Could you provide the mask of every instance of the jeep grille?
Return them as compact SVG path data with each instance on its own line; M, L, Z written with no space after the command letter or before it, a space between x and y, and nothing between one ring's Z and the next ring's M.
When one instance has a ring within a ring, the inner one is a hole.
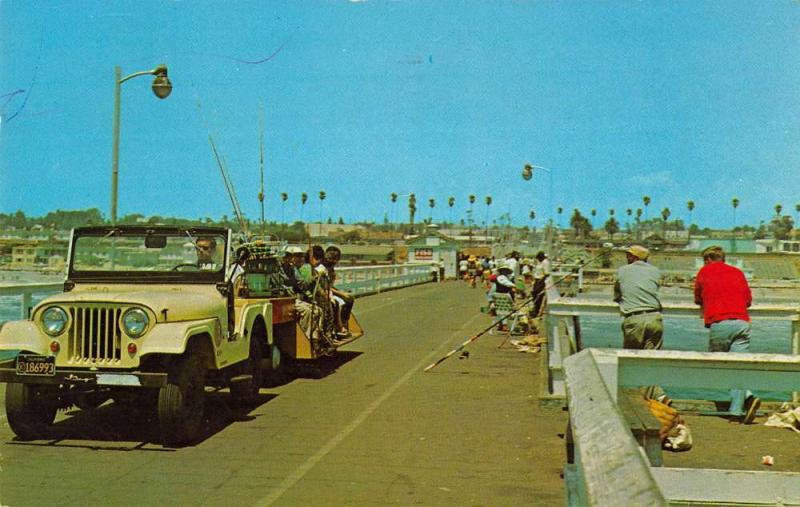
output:
M113 365L119 363L121 359L121 331L119 327L119 318L124 308L117 306L76 305L68 309L72 322L69 332L67 356L70 363L87 363L103 365Z

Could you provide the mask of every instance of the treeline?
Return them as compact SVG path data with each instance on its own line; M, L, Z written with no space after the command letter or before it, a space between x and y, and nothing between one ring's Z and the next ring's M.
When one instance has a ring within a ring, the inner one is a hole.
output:
M111 223L98 208L82 210L56 210L39 217L28 216L21 210L9 214L0 213L0 229L30 230L38 227L50 231L63 231L82 226L107 225ZM193 219L155 215L147 216L138 213L134 213L118 218L117 223L123 225L173 225L184 226L199 225L224 227L239 231L241 227L237 219L224 215L219 219L208 217ZM245 219L248 230L252 233L277 237L291 241L302 241L307 239L307 231L305 222L297 221L289 225L273 221L266 222L262 228L260 221ZM388 224L356 223L376 231L385 231L396 230L393 225ZM330 216L325 223L330 224L345 224L341 217L336 221ZM350 233L354 240L360 239L360 235L356 230Z

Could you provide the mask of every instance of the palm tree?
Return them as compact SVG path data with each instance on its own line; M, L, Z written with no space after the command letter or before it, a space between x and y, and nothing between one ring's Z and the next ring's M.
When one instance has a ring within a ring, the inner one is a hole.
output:
M651 202L651 198L650 197L645 195L642 199L644 206L644 211L645 221L647 218L647 213L648 207Z
M610 217L614 217L615 215L615 209L611 208L610 210L609 208L609 215Z
M396 214L396 203L398 198L398 194L394 192L393 191L390 195L390 200L392 204L392 208L393 220L395 223L397 219Z
M630 225L630 217L632 217L633 211L631 208L627 208L626 211L626 215L629 217L626 222L626 226L628 230L628 231L629 236L631 234Z
M408 202L410 230L411 234L415 233L414 232L414 217L417 210L416 205L416 198L414 193L410 193Z
M470 246L472 246L472 226L474 221L473 218L473 205L476 199L475 195L471 194L468 197L468 202L469 200L470 207L468 211L469 234L470 240Z
M535 236L536 232L535 229L534 221L536 217L536 213L534 209L531 209L529 213L529 217L531 221L531 242L535 241Z
M285 203L288 199L288 194L284 192L283 191L280 195L280 197L282 202L281 207L281 223L285 225Z
M563 212L563 207L558 207L556 211L559 216L558 221L558 228L561 229L561 216Z
M795 240L797 236L797 231L800 226L800 203L799 203L795 205L795 213L796 211L795 223L794 227L795 231Z
M597 214L597 210L595 209L591 209L590 212L591 217L592 217L591 221L592 229L594 229L594 216L595 218Z
M740 200L738 198L734 197L731 202L732 202L733 212L733 226L732 231L733 235L732 244L732 252L736 252L736 210L740 204Z
M695 207L695 203L693 200L689 200L688 202L687 200L687 208L689 212L689 221L687 237L687 242L689 242L691 238L690 239L691 232L692 222L693 224L692 215L693 210Z
M637 208L636 213L636 236L638 242L640 239L640 220L643 212L642 208Z
M488 229L489 225L488 220L489 208L492 203L492 197L490 196L486 196L485 199L486 208L485 219L485 237L488 238Z
M308 199L308 194L304 192L303 192L300 199L301 203L301 209L300 220L302 223L303 217L303 215L304 207Z
M669 218L671 214L671 212L668 208L664 208L661 213L662 219L663 217L662 236L663 236L665 241L666 241L666 233L667 223Z
M783 209L781 204L776 204L774 208L775 210L776 216L779 217L781 216L782 209Z
M327 196L325 191L321 190L318 195L320 201L319 216L319 221L321 225L322 223L322 218L323 202L326 198Z
M435 199L433 198L429 198L429 202L428 203L430 208L429 219L429 223L432 223L432 213L435 206Z
M449 220L452 225L452 209L455 203L455 197L451 196L448 198L449 214Z

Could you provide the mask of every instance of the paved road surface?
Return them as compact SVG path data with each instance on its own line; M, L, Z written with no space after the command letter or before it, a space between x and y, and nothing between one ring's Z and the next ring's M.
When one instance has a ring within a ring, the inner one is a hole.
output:
M74 409L58 416L53 441L18 442L0 414L0 505L347 505L564 505L563 484L558 476L563 462L563 441L558 437L567 419L560 410L537 408L538 355L496 348L502 337L486 335L470 347L470 359L450 359L431 372L423 374L421 369L488 324L490 319L478 311L483 295L459 282L414 287L359 299L355 308L368 335L346 347L322 379L294 379L278 388L262 389L260 402L250 410L237 412L227 407L226 393L208 393L204 437L193 446L167 450L156 444L156 422L109 404L89 413Z

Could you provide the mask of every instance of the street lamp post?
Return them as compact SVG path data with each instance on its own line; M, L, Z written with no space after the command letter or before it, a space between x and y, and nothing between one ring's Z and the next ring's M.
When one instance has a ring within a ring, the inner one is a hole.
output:
M526 163L523 168L522 175L523 179L527 181L532 179L535 169L543 170L547 173L549 178L548 203L548 225L547 230L549 234L552 234L553 224L553 177L552 170L542 166ZM551 249L551 239L545 238L548 248ZM552 255L552 250L547 254Z
M151 87L154 94L160 99L168 97L172 89L172 85L168 77L168 70L166 65L162 64L150 70L137 72L121 78L121 66L115 66L115 88L112 145L112 169L111 192L111 220L112 226L116 224L117 214L118 180L120 134L120 116L121 86L124 82L136 77L144 75L151 75L155 76Z

